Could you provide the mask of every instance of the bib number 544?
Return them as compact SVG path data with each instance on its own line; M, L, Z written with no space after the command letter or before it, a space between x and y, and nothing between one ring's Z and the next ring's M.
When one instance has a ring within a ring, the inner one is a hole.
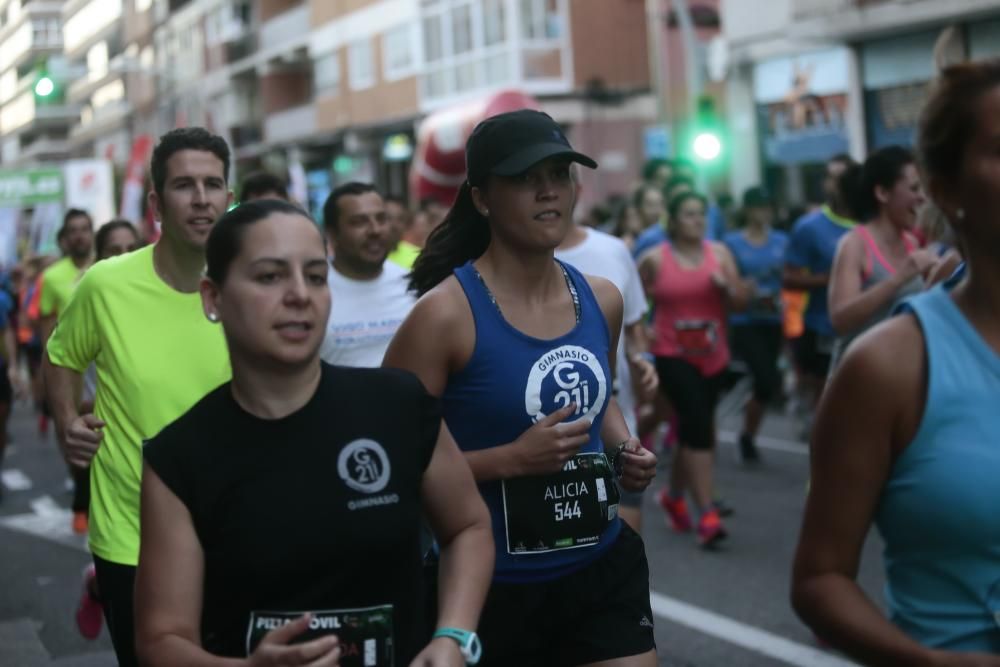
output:
M560 522L566 520L577 519L582 518L582 513L580 508L579 501L568 501L566 502L558 502L554 503L555 521Z

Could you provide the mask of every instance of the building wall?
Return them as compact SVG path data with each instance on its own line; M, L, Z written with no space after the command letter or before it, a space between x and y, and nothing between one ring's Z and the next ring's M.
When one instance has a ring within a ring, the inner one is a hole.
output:
M310 73L306 72L290 71L292 72L271 72L258 77L261 104L264 114L271 114L308 103L312 100L312 86Z
M616 2L604 0L573 0L570 4L570 27L573 44L573 59L575 86L581 88L594 79L599 79L611 87L637 88L649 86L649 61L645 9L643 0L627 0Z
M374 68L376 75L375 85L361 90L351 90L349 78L347 49L340 49L340 86L337 94L318 97L318 131L332 131L350 125L366 125L414 117L419 111L417 78L409 77L390 82L383 79L383 58L382 37L378 36L373 41Z

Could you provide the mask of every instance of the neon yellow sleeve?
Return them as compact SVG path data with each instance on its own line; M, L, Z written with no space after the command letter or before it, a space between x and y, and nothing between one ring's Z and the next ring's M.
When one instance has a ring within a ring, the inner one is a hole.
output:
M63 312L59 314L59 320L47 344L48 355L53 364L74 370L81 373L95 360L100 349L101 331L101 320L99 313L103 307L99 277L94 272L88 271L78 285L74 294ZM45 298L44 288L41 299Z

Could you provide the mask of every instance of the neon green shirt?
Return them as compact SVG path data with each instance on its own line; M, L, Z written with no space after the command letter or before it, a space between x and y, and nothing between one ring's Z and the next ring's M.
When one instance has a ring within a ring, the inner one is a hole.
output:
M181 293L168 286L154 271L152 245L138 251L100 262L84 275L48 342L47 350L52 363L82 373L95 361L97 373L95 415L106 423L102 442L91 466L90 547L95 555L118 564L137 565L139 544L139 508L143 442L183 414L207 393L231 377L228 354L221 328L205 319L199 293Z
M388 254L387 259L397 265L408 270L412 269L415 262L421 251L420 247L408 242L404 240L400 240L396 248Z
M89 264L82 269L78 268L70 257L64 257L53 264L43 272L39 302L39 308L41 316L59 315L64 311L78 282L89 267Z

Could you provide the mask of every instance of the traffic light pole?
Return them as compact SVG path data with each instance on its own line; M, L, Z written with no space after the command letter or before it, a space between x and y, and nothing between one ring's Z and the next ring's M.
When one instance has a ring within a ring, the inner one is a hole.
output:
M649 61L652 90L656 100L657 122L667 133L676 148L676 137L671 126L670 101L670 88L669 83L665 83L663 67L664 60L663 27L665 15L662 9L662 0L646 0L647 27L649 46Z

